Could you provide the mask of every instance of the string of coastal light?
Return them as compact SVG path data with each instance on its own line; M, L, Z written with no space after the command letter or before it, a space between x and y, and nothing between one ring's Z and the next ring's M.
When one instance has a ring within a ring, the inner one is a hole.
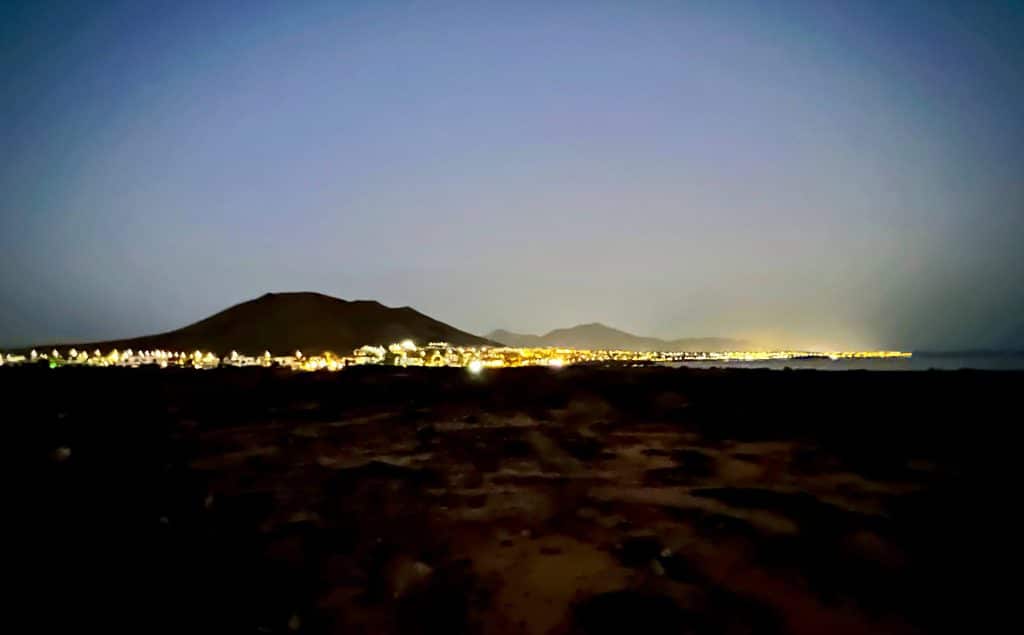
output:
M225 367L279 367L299 371L338 371L350 366L373 365L391 365L405 367L462 367L475 374L494 368L537 366L556 368L583 363L607 362L647 364L682 362L747 362L807 359L833 360L852 359L907 359L912 353L899 351L853 351L827 352L787 350L686 352L597 350L562 348L466 347L435 341L419 347L411 339L386 346L362 346L346 356L330 352L308 355L298 350L288 355L272 355L268 350L258 355L246 355L235 351L223 356L207 351L132 350L89 351L72 348L63 352L53 348L49 353L33 350L27 354L0 354L0 365L46 364L53 369L67 366L188 368L204 370Z

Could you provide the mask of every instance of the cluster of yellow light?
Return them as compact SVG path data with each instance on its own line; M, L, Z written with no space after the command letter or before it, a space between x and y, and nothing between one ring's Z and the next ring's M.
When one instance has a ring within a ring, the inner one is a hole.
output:
M189 353L163 350L112 350L105 354L97 349L91 353L72 348L63 355L56 349L47 354L32 350L27 356L19 354L0 354L0 366L45 361L52 367L72 365L135 367L149 366L209 369L225 366L276 366L305 371L336 371L352 365L387 364L400 366L449 367L464 367L476 375L487 369L508 367L543 366L554 368L583 363L608 362L660 363L681 362L740 362L809 359L876 359L909 358L912 353L899 351L847 351L817 352L786 350L762 351L659 352L655 351L593 350L562 348L465 347L433 341L422 347L408 339L388 346L363 346L344 357L329 351L308 356L297 350L291 355L273 357L269 351L257 356L247 356L234 351L223 357L209 351L196 350Z

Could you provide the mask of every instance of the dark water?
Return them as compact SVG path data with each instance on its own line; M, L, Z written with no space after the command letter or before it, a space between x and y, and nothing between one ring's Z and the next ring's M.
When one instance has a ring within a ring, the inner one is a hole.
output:
M683 366L699 368L720 367L738 368L801 369L832 370L838 371L856 370L915 371L976 369L981 370L1024 370L1024 352L1014 353L916 353L909 359L843 359L839 360L821 359L779 360L743 362L686 362L670 364L675 367Z

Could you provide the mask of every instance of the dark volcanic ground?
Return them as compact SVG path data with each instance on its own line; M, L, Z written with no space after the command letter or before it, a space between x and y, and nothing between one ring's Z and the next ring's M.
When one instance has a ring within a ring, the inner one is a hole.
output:
M993 466L1024 374L952 372L898 373L585 368L504 370L475 378L458 369L357 369L335 374L293 374L261 369L194 371L0 368L11 439L9 455L30 461L18 488L30 499L13 524L27 530L26 609L36 631L79 631L266 633L903 633L977 630L994 597L986 570L1000 555Z

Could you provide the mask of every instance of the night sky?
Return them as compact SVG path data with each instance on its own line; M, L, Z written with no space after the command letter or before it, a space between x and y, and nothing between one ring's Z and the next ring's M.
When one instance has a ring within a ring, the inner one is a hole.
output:
M1024 2L642 2L64 2L0 2L0 345L131 336L175 328L267 291L307 290L409 306L471 332L509 329L533 333L594 320L653 337L735 336L800 346L941 349L1024 346Z

